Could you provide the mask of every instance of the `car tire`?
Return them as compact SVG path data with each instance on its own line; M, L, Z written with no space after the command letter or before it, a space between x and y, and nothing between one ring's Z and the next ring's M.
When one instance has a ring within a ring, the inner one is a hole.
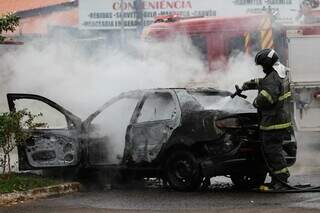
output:
M266 178L267 174L268 173L263 173L259 174L251 174L247 175L237 174L231 175L231 179L236 188L241 189L249 189L256 188L263 184Z
M189 151L174 151L169 157L167 161L165 171L167 180L171 188L178 191L193 191L197 190L200 186L202 182L202 178L200 174L200 167L194 154Z

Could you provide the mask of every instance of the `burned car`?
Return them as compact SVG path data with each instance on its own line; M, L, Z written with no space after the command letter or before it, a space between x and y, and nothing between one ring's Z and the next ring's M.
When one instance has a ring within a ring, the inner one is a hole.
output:
M231 99L230 92L207 88L169 88L167 89L157 89L139 90L123 93L107 102L96 111L83 121L72 113L47 98L31 94L7 94L10 111L26 108L35 113L42 112L44 121L48 124L49 128L31 130L32 136L24 146L18 147L19 166L20 170L60 168L79 168L83 171L94 168L110 169L115 168L122 172L133 171L142 177L159 177L168 183L173 189L181 191L193 191L205 184L205 180L215 176L229 176L236 186L255 186L264 181L267 174L267 169L264 165L260 149L258 121L258 113L249 102L239 97ZM286 159L289 166L293 165L296 159L296 143L292 134L288 133L287 140L283 143ZM46 113L54 122L47 123Z

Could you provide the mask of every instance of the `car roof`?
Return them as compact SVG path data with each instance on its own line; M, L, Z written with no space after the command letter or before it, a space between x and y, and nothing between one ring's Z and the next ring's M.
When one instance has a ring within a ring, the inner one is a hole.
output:
M137 95L141 95L141 93L148 92L158 91L165 90L185 90L189 92L209 93L215 93L225 95L231 95L232 93L228 91L224 90L222 90L210 87L168 87L166 88L156 88L144 89L134 90L122 93L124 95L129 95L127 96L133 95L133 96Z
M228 96L232 94L229 91L221 90L209 87L193 87L189 88L183 87L176 87L174 88L161 88L143 89L133 90L119 94L119 95L112 98L107 102L101 106L98 110L91 114L84 122L86 124L90 123L97 115L115 101L120 99L121 98L139 98L145 94L148 93L155 92L163 90L163 91L174 90L172 91L179 90L186 90L187 92L202 93L208 94L211 95L215 95ZM195 98L193 102L196 102Z

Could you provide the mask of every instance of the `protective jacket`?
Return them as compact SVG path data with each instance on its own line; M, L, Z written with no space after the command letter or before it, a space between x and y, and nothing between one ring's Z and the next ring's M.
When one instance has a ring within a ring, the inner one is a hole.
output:
M289 86L287 78L281 78L276 71L272 67L269 73L262 79L255 79L248 82L244 84L246 90L253 89L258 89L258 95L255 99L253 104L258 110L260 114L261 118L260 125L260 129L266 131L270 130L274 130L285 129L291 127L291 124L289 110L289 98L291 97L291 93L289 90Z

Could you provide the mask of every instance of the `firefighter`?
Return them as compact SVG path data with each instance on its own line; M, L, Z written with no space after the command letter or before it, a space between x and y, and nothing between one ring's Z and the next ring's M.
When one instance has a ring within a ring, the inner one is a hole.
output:
M272 180L268 186L262 186L263 190L267 190L272 189L276 190L284 187L283 181L287 183L290 175L287 166L285 158L283 154L283 149L282 145L284 138L288 136L288 133L291 128L291 123L287 108L288 106L287 100L291 95L288 84L286 84L286 76L283 69L278 69L281 64L278 62L279 58L277 53L272 49L262 49L255 57L255 63L262 66L265 77L261 79L255 79L244 83L241 90L249 90L256 89L258 90L258 94L253 103L254 107L256 107L260 116L260 128L262 143L262 151L267 165L269 169Z

